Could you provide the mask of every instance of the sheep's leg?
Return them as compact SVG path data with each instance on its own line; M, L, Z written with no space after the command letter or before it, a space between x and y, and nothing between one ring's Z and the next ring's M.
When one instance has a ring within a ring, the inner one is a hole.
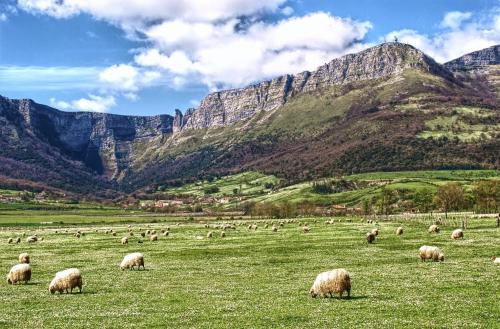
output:
M339 299L342 299L343 294L342 290L339 294Z
M350 289L348 289L347 292L347 298L350 298Z

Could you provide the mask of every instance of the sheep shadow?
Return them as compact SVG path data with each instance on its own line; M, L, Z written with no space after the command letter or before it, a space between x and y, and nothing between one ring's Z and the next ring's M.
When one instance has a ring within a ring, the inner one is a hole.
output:
M331 297L326 297L322 299L324 299L334 301L344 301L349 302L347 301L352 301L368 299L370 298L367 296L352 296L348 297L344 296L341 298L338 296L335 296Z

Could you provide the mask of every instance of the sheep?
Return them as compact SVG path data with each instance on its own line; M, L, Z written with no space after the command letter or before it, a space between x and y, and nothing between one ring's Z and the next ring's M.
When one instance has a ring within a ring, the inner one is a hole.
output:
M143 238L147 235L143 232L140 233L141 237L143 237Z
M112 232L112 234L111 232L112 236L117 236L117 232Z
M19 237L17 237L17 239L15 241L16 244L19 244L21 242L21 238Z
M371 244L375 239L375 234L371 233L373 232L369 232L366 234L366 238L367 242Z
M272 230L274 232L278 232L278 228L277 227L273 225Z
M371 231L371 233L375 235L376 236L378 236L379 231L378 228L373 228Z
M462 229L457 229L452 232L451 237L453 240L457 240L461 238L463 239L464 238L464 234Z
M26 242L30 243L34 243L38 241L38 240L37 236L29 236L26 240Z
M220 235L221 238L224 238L226 235L224 231L222 231Z
M158 236L155 234L154 234L150 236L150 241L157 241L158 240Z
M124 244L128 244L128 236L127 238L126 236L121 239L121 244L126 245Z
M439 233L440 229L438 225L434 224L432 225L428 228L428 232L431 233Z
M211 231L207 233L207 238L212 238L213 234L213 232Z
M9 238L8 240L8 244L12 244L14 242L13 238Z
M403 233L403 228L402 227L398 227L396 231L396 235L402 235Z
M303 227L303 232L306 233L310 232L310 228L306 225L304 226Z
M79 233L75 233L75 235L73 235L77 238L80 238L81 236L81 234Z
M341 299L344 292L347 291L347 297L350 298L351 284L350 276L347 270L343 269L335 269L327 272L320 273L316 278L310 290L310 293L313 298L320 297L333 297L333 293L338 293Z
M58 291L61 295L64 291L67 293L72 293L73 289L77 287L79 288L79 292L81 293L83 284L82 276L80 270L75 268L71 268L56 273L55 277L51 282L49 286L49 293L53 294Z
M163 236L168 237L170 232L169 231L165 231L163 234Z
M19 259L19 263L29 264L30 262L30 257L28 253L21 253L18 258Z
M29 264L23 264L25 263L21 264L18 264L13 266L10 270L7 276L7 282L10 284L15 284L18 282L24 282L26 284L30 281L32 273L32 272L31 268Z
M137 266L138 271L139 270L141 265L145 270L144 263L144 256L142 253L136 252L137 253L132 253L125 256L122 261L120 265L121 270L129 269L133 269Z
M493 256L492 259L493 263L496 264L500 264L500 257Z
M205 224L204 227L208 229L209 228L209 224Z
M419 250L419 254L421 261L424 261L428 259L431 259L436 262L439 261L443 262L444 260L444 255L442 251L437 247L433 246L421 246Z
M147 235L150 235L150 232L152 231L148 230L146 232Z
M157 234L156 233L156 230L152 230L151 233L153 235Z

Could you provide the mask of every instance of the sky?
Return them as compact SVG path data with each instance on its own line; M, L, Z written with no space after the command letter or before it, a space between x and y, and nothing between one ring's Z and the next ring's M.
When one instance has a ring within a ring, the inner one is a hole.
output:
M67 111L90 111L132 115L173 114L175 110L196 107L209 92L240 87L284 74L312 70L337 57L362 50L385 41L399 40L413 45L442 63L467 53L500 43L500 0L209 0L0 0L0 95L12 98L27 98Z

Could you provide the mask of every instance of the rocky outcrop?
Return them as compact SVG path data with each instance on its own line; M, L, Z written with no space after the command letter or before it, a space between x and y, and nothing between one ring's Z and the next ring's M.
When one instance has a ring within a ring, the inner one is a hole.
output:
M449 71L417 49L407 44L395 43L386 43L355 54L351 54L335 59L312 72L303 72L296 75L287 75L244 88L216 92L209 95L202 101L198 109L185 113L183 129L199 129L224 126L249 118L259 111L272 111L280 107L291 98L303 92L308 92L336 85L385 77L400 73L407 69L417 69L427 71L451 79L452 75Z
M129 167L129 163L134 151L134 144L144 140L149 140L166 134L170 135L173 131L174 118L169 115L163 115L146 117L136 116L125 116L102 113L78 112L64 112L36 103L31 100L10 100L6 98L0 98L0 108L4 111L16 112L21 115L14 124L28 133L56 147L63 153L69 156L73 159L82 161L88 166L101 174L105 174L110 177L115 177L123 170ZM17 118L11 115L6 117Z
M481 50L467 54L461 57L446 63L444 65L446 68L452 71L461 71L482 69L486 66L493 65L500 65L500 45L497 45Z

